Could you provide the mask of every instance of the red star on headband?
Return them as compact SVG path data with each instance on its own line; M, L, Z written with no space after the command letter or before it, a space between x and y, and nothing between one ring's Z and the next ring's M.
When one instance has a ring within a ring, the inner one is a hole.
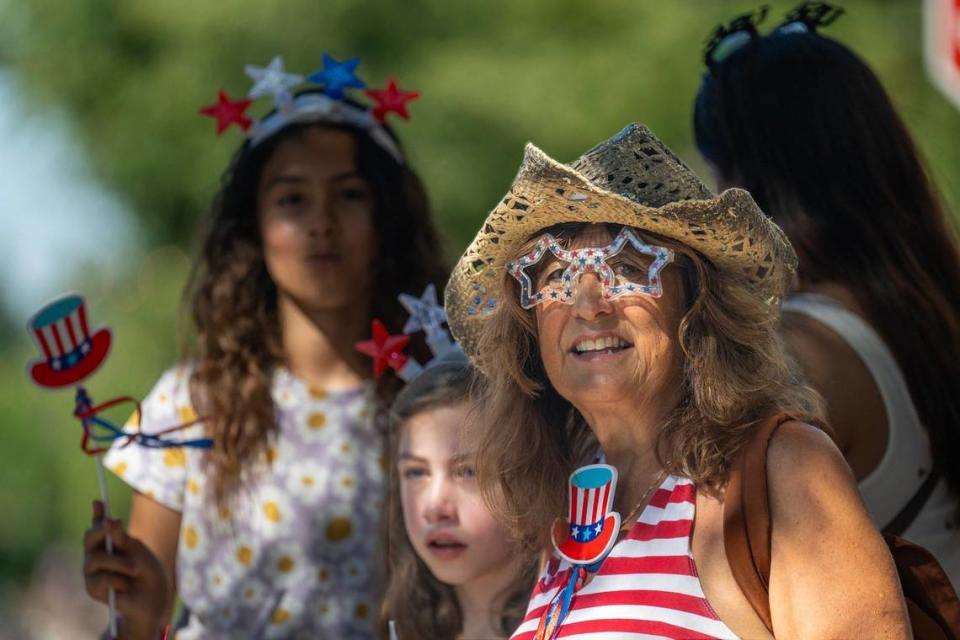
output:
M355 350L374 358L374 373L377 378L383 375L388 366L398 371L406 364L410 358L401 352L410 340L410 336L405 334L391 335L379 319L374 319L372 325L373 339L355 343Z
M364 92L379 103L374 107L372 112L373 116L378 122L382 122L388 113L394 112L407 121L410 117L407 108L407 103L419 97L421 92L415 91L405 91L398 89L395 78L389 77L386 89L369 89Z
M245 131L253 124L252 120L246 116L244 112L252 103L251 99L232 100L222 87L218 92L218 103L199 108L200 115L216 118L217 122L217 135L221 135L226 129L235 124Z

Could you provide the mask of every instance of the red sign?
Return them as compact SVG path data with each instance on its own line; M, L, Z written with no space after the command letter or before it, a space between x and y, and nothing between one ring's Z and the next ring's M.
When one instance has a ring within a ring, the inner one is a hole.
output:
M960 108L960 0L925 0L924 9L924 29L926 69L931 81L937 86Z

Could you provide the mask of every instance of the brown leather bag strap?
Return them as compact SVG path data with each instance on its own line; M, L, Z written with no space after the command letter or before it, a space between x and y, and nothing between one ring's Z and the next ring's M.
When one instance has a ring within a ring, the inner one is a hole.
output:
M738 584L751 605L768 629L773 632L768 589L771 564L771 527L766 468L767 449L774 434L781 425L792 420L799 420L814 424L819 422L806 416L798 417L782 413L770 417L760 423L732 465L724 496L724 545L729 565Z

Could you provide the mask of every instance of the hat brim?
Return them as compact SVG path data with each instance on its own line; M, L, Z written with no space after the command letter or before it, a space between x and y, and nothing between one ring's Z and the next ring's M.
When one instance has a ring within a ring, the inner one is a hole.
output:
M92 374L104 361L109 351L111 343L111 333L109 329L104 328L94 333L91 339L91 350L74 366L63 370L57 371L51 368L47 361L39 361L30 366L30 376L34 383L44 388L59 388L75 384Z
M576 170L552 159L532 144L527 144L522 165L510 191L490 214L454 269L446 286L445 301L450 329L469 357L475 356L483 320L497 311L506 263L515 258L521 246L540 231L557 224L575 222L620 224L651 232L687 245L704 256L719 269L734 271L746 278L766 301L776 304L786 292L796 265L796 257L784 234L758 207L748 192L734 188L708 199L682 199L657 207L645 206L617 193L599 188Z
M592 564L603 558L615 544L620 525L620 517L618 513L610 512L603 521L603 529L598 537L589 542L583 543L571 538L569 534L569 524L566 520L558 518L554 522L551 534L551 538L555 549L562 558L573 564L584 565Z

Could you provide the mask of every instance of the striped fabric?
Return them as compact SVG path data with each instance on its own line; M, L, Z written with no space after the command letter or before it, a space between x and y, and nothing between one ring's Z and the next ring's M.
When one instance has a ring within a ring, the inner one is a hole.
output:
M570 610L557 637L581 640L635 640L737 638L720 619L705 598L691 552L690 538L694 522L696 489L690 480L668 476L660 486L625 537L617 543L594 578L574 595ZM532 640L544 609L566 581L571 565L554 557L549 563L534 589L524 620L510 640Z

